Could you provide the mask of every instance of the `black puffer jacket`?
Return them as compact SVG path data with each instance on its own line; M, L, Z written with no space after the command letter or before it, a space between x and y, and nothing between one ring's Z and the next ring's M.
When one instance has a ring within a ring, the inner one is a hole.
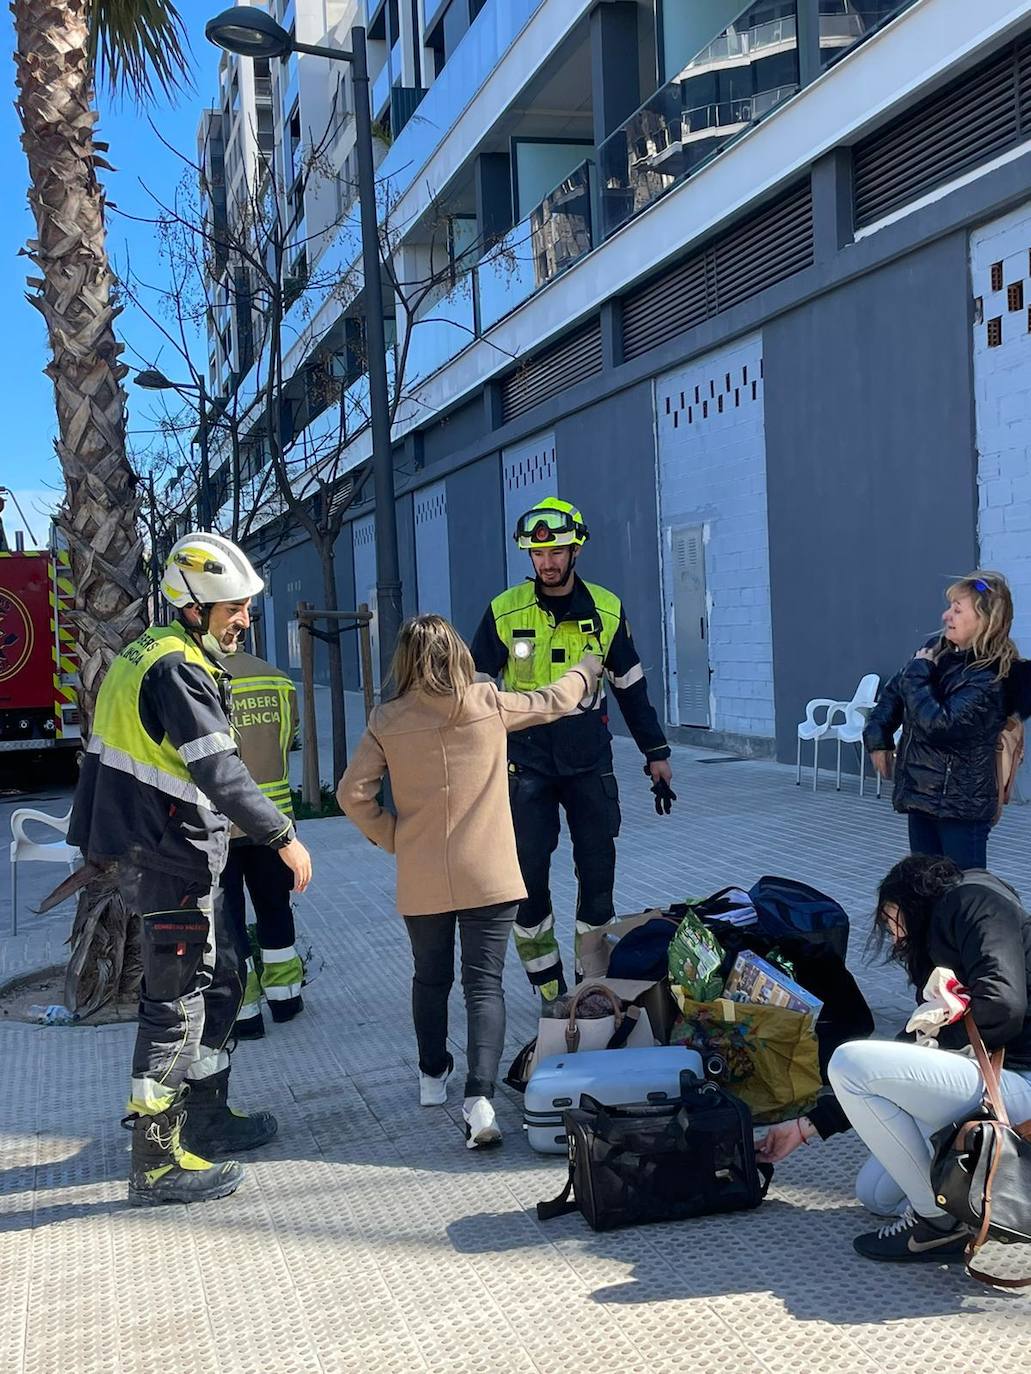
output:
M886 684L868 722L863 741L869 751L893 749L893 732L902 724L903 732L895 763L893 806L900 812L920 812L942 819L993 821L998 803L996 745L1007 716L1008 699L1005 683L998 681L994 667L973 667L971 652L947 649L937 661L914 658Z
M1031 916L1024 909L1016 892L1007 884L986 871L968 870L955 886L946 891L934 907L927 935L927 953L917 974L916 1003L921 1004L923 986L935 967L951 968L970 993L970 1011L989 1051L1006 1048L1005 1067L1026 1074L1031 1073ZM823 1139L851 1128L849 1120L831 1092L825 1092L807 1114ZM960 1050L969 1043L964 1023L958 1021L935 1032L942 1050Z

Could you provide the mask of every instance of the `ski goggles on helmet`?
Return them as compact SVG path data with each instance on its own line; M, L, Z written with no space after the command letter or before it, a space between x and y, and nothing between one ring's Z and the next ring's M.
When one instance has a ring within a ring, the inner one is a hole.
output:
M170 562L177 567L188 571L210 573L218 575L225 573L224 565L202 554L188 550L180 550L173 555Z
M519 518L513 538L520 549L551 548L584 544L588 534L586 526L569 513L549 508L541 508L528 511Z

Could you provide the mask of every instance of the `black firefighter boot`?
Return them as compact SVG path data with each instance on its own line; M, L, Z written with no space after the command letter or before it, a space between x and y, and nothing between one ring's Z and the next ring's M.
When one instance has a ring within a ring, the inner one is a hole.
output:
M133 1114L122 1121L133 1130L128 1200L131 1206L152 1206L170 1203L189 1203L218 1199L232 1194L243 1180L244 1170L240 1164L232 1161L213 1163L190 1152L181 1144L180 1135L185 1117L184 1094L180 1095L171 1107L160 1113L151 1115Z
M230 1071L228 1067L203 1079L191 1080L188 1116L184 1128L185 1144L203 1156L224 1157L257 1148L269 1142L277 1134L278 1124L271 1112L264 1111L249 1115L236 1111L228 1105L228 1084Z

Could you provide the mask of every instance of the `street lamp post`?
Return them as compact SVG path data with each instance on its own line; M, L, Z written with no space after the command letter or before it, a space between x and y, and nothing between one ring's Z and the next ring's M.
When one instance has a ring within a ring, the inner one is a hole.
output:
M401 587L398 549L383 303L365 28L351 28L351 50L299 43L266 12L241 5L220 14L206 23L205 36L215 45L244 57L280 58L294 51L350 63L355 97L356 144L363 267L374 478L378 631L382 681L386 680L396 638L401 624Z
M193 391L197 393L198 417L198 443L200 451L200 472L198 512L198 523L201 529L210 530L213 516L211 498L208 419L208 396L202 374L197 373L197 382L173 382L157 369L148 369L138 373L134 379L135 384L144 389L157 390Z

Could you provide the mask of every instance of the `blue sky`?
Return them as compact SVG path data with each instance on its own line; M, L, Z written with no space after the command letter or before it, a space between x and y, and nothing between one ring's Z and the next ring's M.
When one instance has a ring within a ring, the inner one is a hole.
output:
M0 456L0 484L15 491L36 537L45 542L48 516L40 512L59 495L61 472L52 448L55 425L52 385L42 371L49 358L42 316L25 299L25 277L33 271L29 260L16 254L35 230L26 200L27 168L20 142L20 126L13 105L15 94L13 60L6 65L7 88L0 99L0 170L7 195L0 213L0 256L5 265L0 277L0 369L4 400L5 437ZM153 216L154 206L141 185L142 180L160 196L170 195L183 172L182 163L156 137L143 114L130 105L115 104L102 94L97 137L111 145L107 158L118 171L103 174L108 197L127 213ZM200 109L215 98L219 52L203 39L203 22L221 7L219 0L180 0L192 45L195 89L182 94L174 108L161 103L150 113L166 141L192 158ZM127 250L138 273L155 281L163 274L152 228L132 223L112 211L108 218L109 248L116 261L124 260ZM160 358L169 375L182 375L183 362L172 354L150 324L129 306L118 321L119 337L151 361ZM156 402L132 386L127 379L130 429L142 430L152 426ZM14 51L12 18L6 5L0 8L1 45L6 54ZM9 504L3 516L9 538L23 524ZM124 361L140 366L139 359L127 349ZM199 346L193 355L199 360L205 351Z

